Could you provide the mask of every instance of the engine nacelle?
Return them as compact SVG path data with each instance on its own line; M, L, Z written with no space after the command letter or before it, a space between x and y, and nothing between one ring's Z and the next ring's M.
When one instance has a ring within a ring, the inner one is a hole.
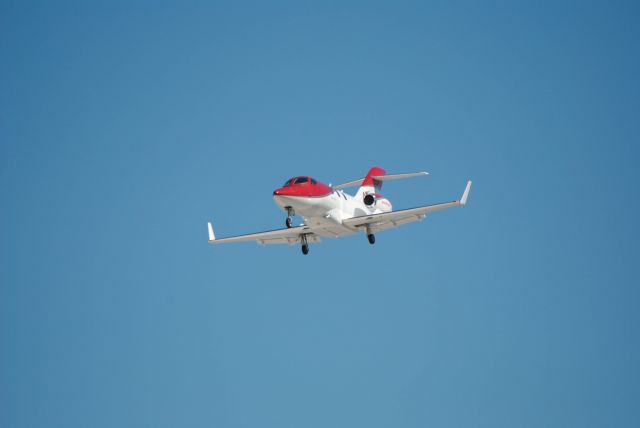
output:
M392 209L391 203L385 198L381 195L377 194L370 194L365 195L363 199L364 205L371 209L375 209L376 212L390 212Z
M375 205L376 201L376 197L372 194L366 194L363 199L364 204L369 207L373 207Z

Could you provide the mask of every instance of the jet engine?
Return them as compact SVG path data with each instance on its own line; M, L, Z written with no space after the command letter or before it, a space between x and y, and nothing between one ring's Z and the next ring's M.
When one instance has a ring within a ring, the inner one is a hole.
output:
M385 198L382 195L370 193L365 195L363 199L363 203L370 209L374 210L376 212L390 212L392 209L391 203Z
M363 199L364 204L369 207L371 207L375 205L376 201L376 197L372 194L366 194Z

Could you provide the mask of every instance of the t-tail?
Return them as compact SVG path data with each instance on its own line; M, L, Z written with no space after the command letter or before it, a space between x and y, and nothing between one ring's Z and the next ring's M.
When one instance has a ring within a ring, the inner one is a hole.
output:
M362 181L361 185L358 190L355 197L359 200L363 200L368 194L376 195L381 193L382 181L380 178L384 177L386 173L385 170L376 166L371 168L364 179Z
M429 175L427 172L406 173L398 174L386 174L385 170L376 166L371 168L365 178L353 181L336 186L333 188L338 189L355 186L360 186L355 197L360 200L364 201L367 195L372 195L372 197L380 193L383 182L419 176Z

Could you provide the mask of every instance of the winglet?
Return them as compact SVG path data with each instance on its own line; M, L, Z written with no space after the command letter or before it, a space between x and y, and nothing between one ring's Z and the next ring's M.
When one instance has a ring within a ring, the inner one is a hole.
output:
M208 222L208 228L209 242L215 241L215 236L212 224L211 222Z
M470 179L467 184L463 194L459 202L461 206L466 204L469 193L472 183L472 182Z

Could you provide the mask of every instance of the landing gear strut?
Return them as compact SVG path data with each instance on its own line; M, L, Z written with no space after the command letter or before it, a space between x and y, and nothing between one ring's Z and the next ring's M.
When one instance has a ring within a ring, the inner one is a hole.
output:
M302 244L301 249L303 254L306 255L308 254L309 250L309 246L308 244L306 235L301 235L301 242Z
M371 230L369 225L366 225L366 229L365 230L369 243L373 245L375 242L375 237Z
M292 218L295 214L292 208L290 207L286 207L287 213L287 217L285 223L287 228L292 228Z

